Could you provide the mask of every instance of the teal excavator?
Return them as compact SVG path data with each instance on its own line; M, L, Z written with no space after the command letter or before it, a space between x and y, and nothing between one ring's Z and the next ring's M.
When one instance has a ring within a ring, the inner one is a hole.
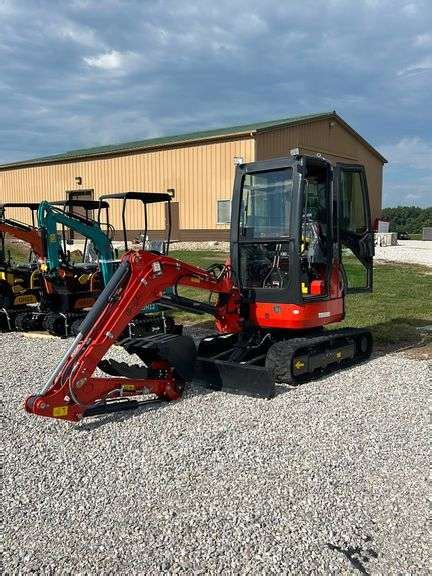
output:
M44 247L44 255L39 261L41 297L38 306L21 314L17 328L24 331L42 328L55 335L64 336L71 334L74 321L80 322L114 272L114 253L111 240L113 230L108 221L108 202L101 207L99 202L90 200L68 200L54 203L41 202L37 213L39 229ZM92 251L95 256L94 261L73 258L67 248L67 234L72 230L84 238L84 254ZM90 217L90 213L100 208L105 209L107 214L106 233L102 228L100 223ZM57 231L60 224L61 232Z

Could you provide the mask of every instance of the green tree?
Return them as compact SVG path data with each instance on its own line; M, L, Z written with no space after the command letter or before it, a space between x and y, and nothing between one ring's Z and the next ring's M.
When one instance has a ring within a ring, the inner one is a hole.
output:
M417 234L421 233L424 227L432 227L432 207L424 208L413 206L400 206L392 208L384 208L381 213L381 217L390 222L390 231L395 232L406 232L409 234Z

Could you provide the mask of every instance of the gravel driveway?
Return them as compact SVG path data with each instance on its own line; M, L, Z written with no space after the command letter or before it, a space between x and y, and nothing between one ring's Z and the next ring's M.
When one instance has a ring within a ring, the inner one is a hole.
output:
M375 248L375 259L380 260L391 261L432 266L432 241L400 240L398 240L398 246L381 247L377 246Z
M5 467L3 505L6 522L4 534L4 569L7 574L28 572L153 574L158 573L317 573L423 574L427 572L428 552L426 513L428 454L426 409L428 373L428 362L408 359L401 353L374 358L368 363L290 391L283 390L272 402L209 392L192 387L183 400L156 410L102 417L74 425L28 416L22 409L23 398L40 387L67 344L58 340L29 338L12 334L0 336L2 356L1 376Z

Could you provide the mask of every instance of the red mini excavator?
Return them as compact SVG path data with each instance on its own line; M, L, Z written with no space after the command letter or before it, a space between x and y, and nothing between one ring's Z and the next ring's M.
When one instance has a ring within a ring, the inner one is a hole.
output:
M275 382L299 384L329 370L340 368L368 358L372 348L371 334L365 329L324 329L325 325L341 321L345 316L344 299L348 292L370 291L372 287L373 236L371 229L367 186L364 168L357 165L331 164L322 157L303 156L294 150L290 157L237 165L232 202L230 259L223 265L215 265L206 270L185 263L158 252L141 250L127 252L116 272L81 325L79 334L40 393L29 397L25 404L27 412L76 422L83 417L137 407L143 403L136 396L153 393L158 401L179 399L186 382L193 377L211 389L244 393L269 398L275 394ZM196 348L192 338L179 334L164 334L119 342L129 353L137 356L142 363L132 365L104 357L126 326L143 307L151 302L159 302L166 306L213 314L218 332L203 339ZM179 294L180 286L198 287L216 295L216 304L192 300ZM104 372L105 376L93 375L97 367Z

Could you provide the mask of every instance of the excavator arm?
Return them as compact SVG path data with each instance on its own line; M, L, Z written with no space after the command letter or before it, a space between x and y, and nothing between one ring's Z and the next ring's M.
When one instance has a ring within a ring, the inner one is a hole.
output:
M42 238L38 230L31 226L14 220L7 219L0 221L0 233L9 235L24 241L30 245L32 250L39 258L43 258L45 254Z
M111 241L108 237L101 229L97 222L83 218L76 214L66 213L43 200L39 206L38 213L38 221L39 225L44 231L46 237L47 253L47 265L49 270L54 270L59 268L61 247L57 230L57 225L61 224L89 239L93 244L99 259L99 264L105 286L113 275L113 249Z
M144 306L158 300L168 287L178 285L192 286L220 294L218 302L213 311L219 332L232 333L241 331L239 306L240 302L239 291L232 285L231 270L229 265L218 275L172 258L141 250L125 254L117 270L82 323L79 334L40 393L27 398L25 405L27 411L38 415L72 421L77 421L86 416L115 409L106 410L107 405L117 400L118 410L129 406L123 400L129 396L150 392L156 395L158 399L175 400L181 396L184 382L192 376L195 351L193 341L185 336L161 335L149 340L138 353L145 365L132 367L110 360L103 360L104 355L117 340L127 325L140 311ZM93 376L98 367L113 377ZM136 342L131 342L130 353L135 351Z

